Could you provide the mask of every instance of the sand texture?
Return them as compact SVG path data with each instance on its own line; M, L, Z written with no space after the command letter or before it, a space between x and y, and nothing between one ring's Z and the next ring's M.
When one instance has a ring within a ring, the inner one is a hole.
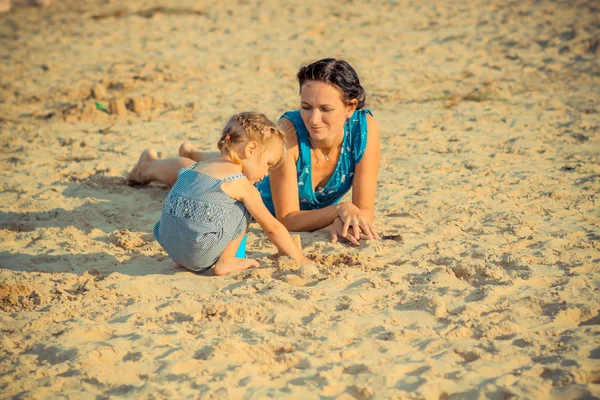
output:
M18 2L0 17L0 398L67 398L338 399L591 399L600 397L600 5L594 1L432 1L182 1L55 0L47 9L32 8ZM139 188L126 187L123 180L143 149L155 146L164 157L176 155L179 144L188 139L204 150L215 150L220 128L234 111L259 110L274 119L300 104L295 75L300 64L328 56L346 58L355 66L367 91L367 104L381 125L382 149L375 222L383 238L354 248L342 243L331 245L323 232L300 234L305 253L317 262L317 268L302 267L281 256L255 223L249 231L248 255L258 259L262 267L222 277L175 271L151 233L169 189L155 184Z

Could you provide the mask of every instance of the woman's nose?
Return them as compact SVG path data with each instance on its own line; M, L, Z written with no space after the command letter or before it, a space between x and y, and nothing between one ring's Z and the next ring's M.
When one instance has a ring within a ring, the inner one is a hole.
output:
M320 122L321 118L320 117L320 112L317 110L313 110L311 113L309 121L312 126L318 126Z

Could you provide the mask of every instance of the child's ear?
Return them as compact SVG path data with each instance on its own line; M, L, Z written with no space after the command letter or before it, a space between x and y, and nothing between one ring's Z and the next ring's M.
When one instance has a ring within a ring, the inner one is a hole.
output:
M346 107L346 118L350 118L352 116L358 105L358 101L357 99L353 99L349 101Z
M248 158L249 158L255 154L258 150L258 143L255 141L249 141L246 145L244 151L247 159Z

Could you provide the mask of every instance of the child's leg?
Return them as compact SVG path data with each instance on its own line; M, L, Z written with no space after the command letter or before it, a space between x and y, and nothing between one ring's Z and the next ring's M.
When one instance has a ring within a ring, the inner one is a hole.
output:
M256 260L243 258L236 258L235 255L243 238L245 233L243 234L228 244L215 265L215 275L219 276L228 274L235 271L244 270L253 267L257 267L260 265Z
M180 157L179 158L159 159L155 149L147 149L141 154L137 163L126 178L127 185L146 184L155 181L165 184L169 186L173 186L177 179L179 170L194 164L194 160Z
M182 157L191 159L197 162L204 161L210 159L219 157L221 154L218 152L203 152L196 150L191 142L187 141L180 146L179 151L179 156Z

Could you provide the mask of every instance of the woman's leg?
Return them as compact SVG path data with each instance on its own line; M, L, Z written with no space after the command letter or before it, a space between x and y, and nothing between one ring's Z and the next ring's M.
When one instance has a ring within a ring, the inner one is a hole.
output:
M184 142L179 149L179 158L159 159L156 149L147 149L141 154L137 163L126 178L126 183L132 186L142 184L147 184L155 181L169 186L173 186L177 180L178 172L181 168L185 168L197 162L219 157L221 154L218 152L202 152L195 149L191 142Z
M147 149L141 154L137 163L126 178L126 183L132 186L139 184L146 184L154 181L162 183L169 186L173 186L176 182L179 170L194 164L194 160L188 158L178 157L180 158L159 159L155 149Z
M179 156L184 158L188 158L193 160L197 162L204 161L208 159L220 157L218 156L222 155L218 152L203 152L196 150L192 143L187 141L180 146L179 151Z
M238 271L253 267L257 267L260 265L256 260L244 258L236 258L235 255L243 238L245 233L244 233L228 244L217 261L214 268L215 275L219 276L228 274L235 271Z

